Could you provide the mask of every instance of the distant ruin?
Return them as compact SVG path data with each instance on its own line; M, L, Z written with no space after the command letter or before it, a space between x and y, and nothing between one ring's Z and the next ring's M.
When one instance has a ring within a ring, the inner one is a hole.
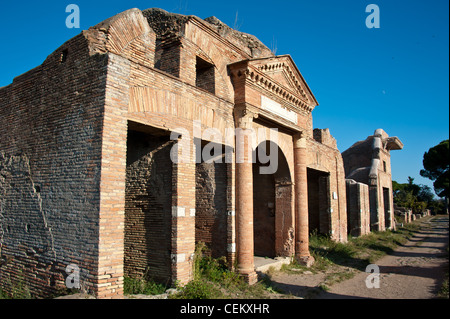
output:
M381 129L377 129L372 136L367 137L366 140L358 142L342 153L344 163L346 178L369 186L366 190L361 190L363 195L358 198L353 198L348 199L348 208L349 220L351 224L356 220L367 220L368 209L370 212L370 229L380 231L387 229L395 229L393 196L392 189L392 179L390 155L390 150L401 150L404 144L396 137L390 137ZM349 228L356 228L361 227L360 225L356 225ZM367 205L367 196L369 199L369 205Z

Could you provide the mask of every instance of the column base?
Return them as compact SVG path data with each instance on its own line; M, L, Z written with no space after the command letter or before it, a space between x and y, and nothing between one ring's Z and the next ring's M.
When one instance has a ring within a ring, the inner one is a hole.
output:
M258 280L258 276L256 272L257 271L253 271L247 272L248 271L244 272L239 272L239 274L243 279L244 277L245 282L250 285L256 284Z
M301 265L306 267L308 268L310 267L314 264L315 258L309 255L310 256L295 256L296 261Z

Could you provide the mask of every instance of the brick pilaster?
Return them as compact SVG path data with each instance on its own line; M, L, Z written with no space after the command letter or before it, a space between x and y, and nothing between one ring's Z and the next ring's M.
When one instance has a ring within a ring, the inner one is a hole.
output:
M129 85L128 81L130 65L128 60L117 55L109 53L108 73L106 83L105 110L103 129L100 195L99 230L99 251L96 284L96 295L100 298L120 298L123 294L123 269L124 247L124 221L125 199L126 157L127 126L128 90Z
M195 161L191 159L187 153L182 151L182 147L178 148L179 156L178 163L173 162L172 189L172 241L171 245L172 281L184 285L193 279L193 260L195 249L195 194L195 190L196 186L195 181ZM195 148L195 143L190 144ZM194 150L191 154L196 152Z

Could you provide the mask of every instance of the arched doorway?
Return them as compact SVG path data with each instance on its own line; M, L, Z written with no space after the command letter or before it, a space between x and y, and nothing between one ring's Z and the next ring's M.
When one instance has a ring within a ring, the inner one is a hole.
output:
M258 145L254 153L253 176L253 206L254 212L253 216L254 238L254 255L259 256L268 257L272 258L276 256L290 256L293 252L294 221L293 216L292 202L293 198L293 187L288 164L286 158L280 148L274 142L266 141ZM266 159L260 157L261 147L270 159L270 165L276 164L276 168L274 172L268 173L261 169L268 166ZM275 153L272 157L271 151Z

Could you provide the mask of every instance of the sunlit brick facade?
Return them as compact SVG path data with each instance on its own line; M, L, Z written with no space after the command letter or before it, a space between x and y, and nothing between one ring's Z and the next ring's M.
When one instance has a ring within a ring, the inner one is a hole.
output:
M14 79L13 84L0 89L0 162L1 286L7 291L9 283L22 280L35 296L48 297L65 285L66 266L72 264L79 266L81 289L102 298L122 298L124 276L146 276L167 284L185 284L193 278L193 260L196 244L203 241L213 257L225 256L230 266L237 265L237 270L250 283L257 281L253 256L293 256L306 265L312 264L308 243L310 232L324 233L343 243L347 239L346 184L342 157L329 130L313 130L312 113L318 103L290 55L276 56L254 37L231 29L213 17L203 20L196 17L171 14L159 9L140 10L131 8L83 32L57 49L38 67ZM264 145L275 145L271 158L276 159L277 171L266 174L260 172L267 165L257 151ZM201 155L214 142L224 151L220 161L209 162ZM173 161L175 155L188 160ZM192 142L181 147L181 140ZM271 138L275 129L276 139Z

